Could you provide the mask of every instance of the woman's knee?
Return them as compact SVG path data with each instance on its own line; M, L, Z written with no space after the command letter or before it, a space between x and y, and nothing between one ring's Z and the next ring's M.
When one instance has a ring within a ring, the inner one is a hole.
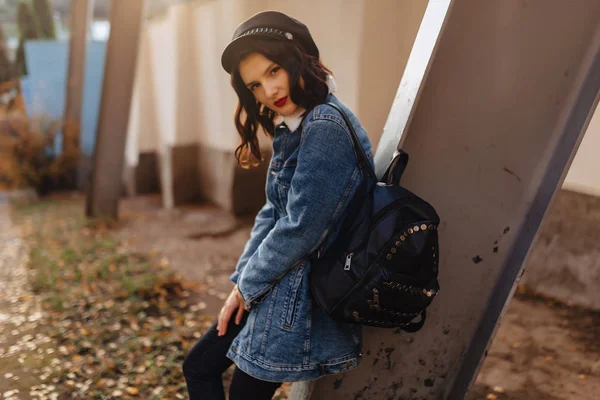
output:
M215 323L192 348L184 360L182 367L185 379L201 380L219 378L224 371L232 364L232 361L225 356L233 339L218 336Z
M190 356L190 354L188 354L184 360L183 364L182 365L183 374L186 379L195 376L196 372L194 371L196 370L193 361Z
M195 356L194 352L190 352L186 357L182 365L183 374L186 379L194 379L196 380L220 374L211 371L211 370L204 360L200 357Z

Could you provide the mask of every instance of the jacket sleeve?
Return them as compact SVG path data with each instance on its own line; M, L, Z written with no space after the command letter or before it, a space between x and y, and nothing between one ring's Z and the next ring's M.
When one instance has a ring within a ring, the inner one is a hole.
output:
M246 242L245 246L236 266L235 272L230 277L231 281L238 283L239 276L250 258L275 224L274 217L274 211L272 203L267 199L266 203L257 214L255 218L254 225L251 232L249 240Z
M267 293L284 275L316 249L325 238L333 221L340 216L361 174L357 164L352 141L345 128L333 120L318 119L308 123L303 132L299 150L296 169L290 184L286 209L287 215L280 218L247 262L246 268L242 270L238 284L239 290L248 308L256 300Z

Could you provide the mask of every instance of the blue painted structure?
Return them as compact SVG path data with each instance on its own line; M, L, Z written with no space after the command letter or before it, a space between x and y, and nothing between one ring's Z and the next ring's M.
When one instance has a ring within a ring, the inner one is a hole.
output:
M60 40L33 40L25 42L25 48L28 76L21 79L23 94L28 113L32 116L39 115L48 115L54 119L62 119L65 107L66 94L69 42ZM81 121L81 148L84 155L91 156L95 145L96 131L99 113L106 49L106 41L88 41L83 90L83 99Z

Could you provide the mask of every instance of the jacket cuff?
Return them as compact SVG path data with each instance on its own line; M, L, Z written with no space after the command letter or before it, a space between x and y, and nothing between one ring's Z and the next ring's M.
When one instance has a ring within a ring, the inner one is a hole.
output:
M252 304L261 303L267 295L272 291L273 285L268 285L258 292L253 294L244 293L243 286L243 279L242 282L242 287L240 287L240 283L237 283L239 292L247 308L251 308Z

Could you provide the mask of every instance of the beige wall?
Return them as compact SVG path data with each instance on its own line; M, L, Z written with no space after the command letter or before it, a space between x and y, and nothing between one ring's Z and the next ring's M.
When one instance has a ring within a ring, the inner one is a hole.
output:
M600 197L600 158L598 154L600 150L600 108L597 109L592 118L572 164L563 184L563 188L578 192Z
M149 116L150 112L154 113L157 120L158 131L161 139L167 143L171 144L176 142L175 131L176 127L175 119L176 100L175 96L176 70L177 62L175 42L175 33L176 21L172 18L165 18L147 25L145 32L148 36L150 57L147 67L151 68L150 74L154 95L154 106L152 110L144 110L141 114L141 119ZM150 82L140 82L140 87ZM140 132L140 136L144 136L145 132Z
M427 1L415 1L378 0L370 2L365 8L363 17L364 25L361 46L359 77L359 95L357 112L373 143L373 149L376 149L406 65L415 38L427 5Z
M140 39L140 43L132 101L130 112L126 149L126 164L130 166L134 166L138 164L139 153L156 151L158 144L158 121L155 109L154 82L152 71L153 64L151 59L150 38L145 27Z
M220 63L220 53L230 40L231 35L243 13L243 7L236 7L236 1L211 1L188 4L180 4L179 8L187 8L187 12L192 16L191 29L194 41L187 41L186 51L192 54L195 67L197 97L195 104L195 117L194 124L195 136L201 144L223 151L230 150L236 146L238 140L233 126L232 117L236 102L234 93L229 84L229 77L222 69Z

